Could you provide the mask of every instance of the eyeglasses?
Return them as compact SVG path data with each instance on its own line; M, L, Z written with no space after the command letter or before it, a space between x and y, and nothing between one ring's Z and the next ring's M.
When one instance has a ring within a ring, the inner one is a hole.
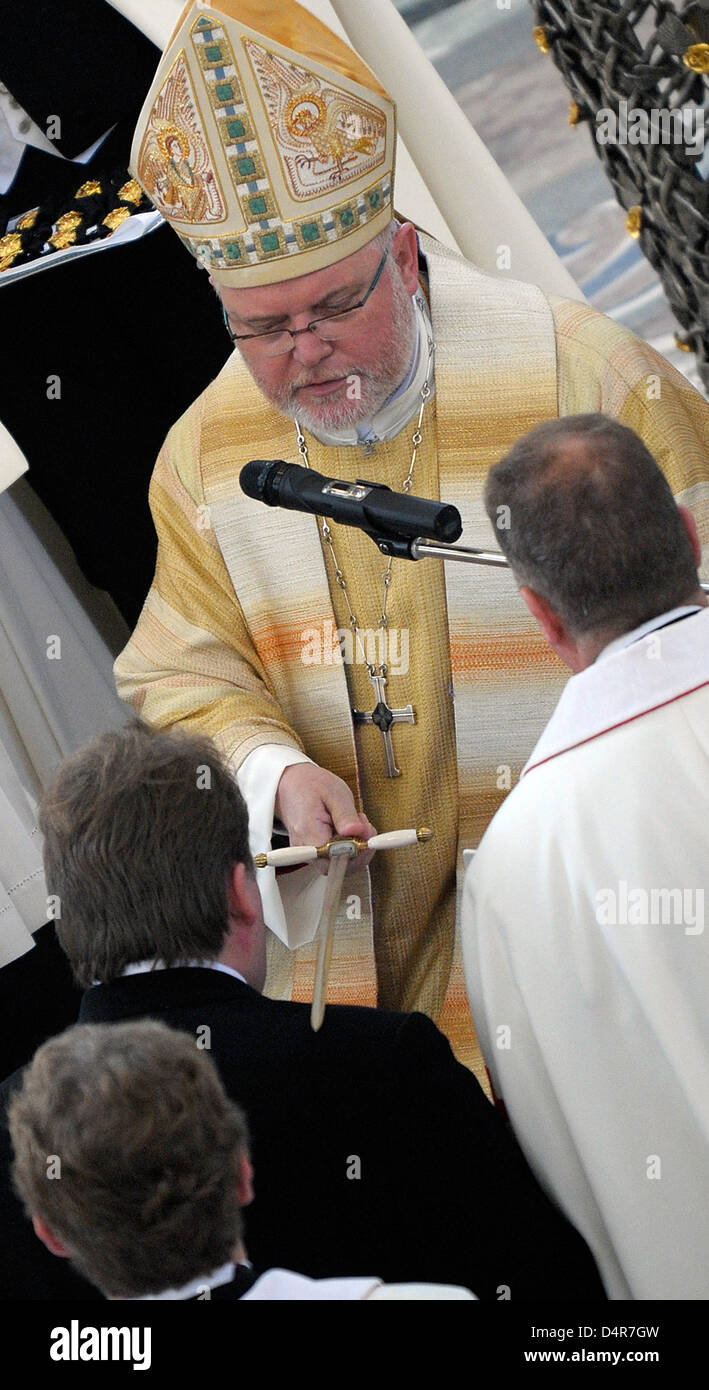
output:
M267 357L273 357L286 354L292 350L296 337L300 334L312 332L325 341L332 341L347 334L353 315L364 306L376 287L381 275L391 247L387 247L378 265L373 280L361 300L343 310L335 310L330 314L312 321L304 328L297 330L287 330L279 329L249 334L235 334L231 328L226 309L222 306L224 323L232 343L251 341L254 350Z

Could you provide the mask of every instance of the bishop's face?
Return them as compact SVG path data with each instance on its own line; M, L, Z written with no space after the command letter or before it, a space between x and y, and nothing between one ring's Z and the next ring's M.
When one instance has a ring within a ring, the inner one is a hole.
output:
M341 336L329 341L312 331L298 334L287 352L274 356L266 355L266 344L252 339L236 345L261 391L280 410L309 429L350 427L373 416L400 384L409 369L416 339L415 316L411 298L417 287L417 254L415 229L409 222L397 230L380 276L365 304L344 321ZM313 321L355 304L367 293L381 258L381 250L371 243L333 266L285 282L247 289L218 288L234 334L262 333L278 329L303 329Z

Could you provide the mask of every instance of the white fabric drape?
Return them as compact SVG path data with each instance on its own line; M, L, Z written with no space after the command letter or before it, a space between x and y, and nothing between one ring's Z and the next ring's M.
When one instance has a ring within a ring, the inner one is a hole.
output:
M0 420L0 494L27 471L28 466L25 457L17 444Z
M112 653L93 620L77 597L77 591L91 591L73 570L70 554L53 559L24 512L44 512L21 480L0 495L0 967L26 952L32 944L32 935L47 919L46 889L42 868L40 836L36 824L37 801L46 782L61 759L94 734L125 721L129 714L116 695L112 675ZM5 429L0 439L0 477L6 479L26 471L26 460ZM42 515L42 526L52 528L51 519Z

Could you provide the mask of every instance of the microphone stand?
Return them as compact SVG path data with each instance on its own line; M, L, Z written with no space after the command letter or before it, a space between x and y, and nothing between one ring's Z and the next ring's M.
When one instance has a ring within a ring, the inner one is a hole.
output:
M364 526L360 528L374 541L382 554L396 558L402 558L416 561L426 557L495 566L509 566L502 552L482 550L438 541L421 536L414 537L402 534L376 532Z
M502 552L484 550L439 542L421 537L413 538L376 534L369 530L366 531L383 555L418 561L423 558L434 558L478 565L509 568L507 560ZM709 595L709 582L700 582L700 588Z
M461 562L492 566L501 566L508 567L508 563L505 557L501 552L480 550L463 546L449 545L419 537L411 542L411 558L417 560L427 556L444 560L448 559Z

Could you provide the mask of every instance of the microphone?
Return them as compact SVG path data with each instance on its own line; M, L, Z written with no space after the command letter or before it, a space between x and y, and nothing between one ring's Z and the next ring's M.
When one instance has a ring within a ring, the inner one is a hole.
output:
M424 537L444 542L456 541L462 533L461 516L454 506L394 491L385 485L360 479L350 482L330 478L302 466L279 460L253 460L242 467L239 484L246 495L269 505L320 515L363 530L368 534L392 540Z

